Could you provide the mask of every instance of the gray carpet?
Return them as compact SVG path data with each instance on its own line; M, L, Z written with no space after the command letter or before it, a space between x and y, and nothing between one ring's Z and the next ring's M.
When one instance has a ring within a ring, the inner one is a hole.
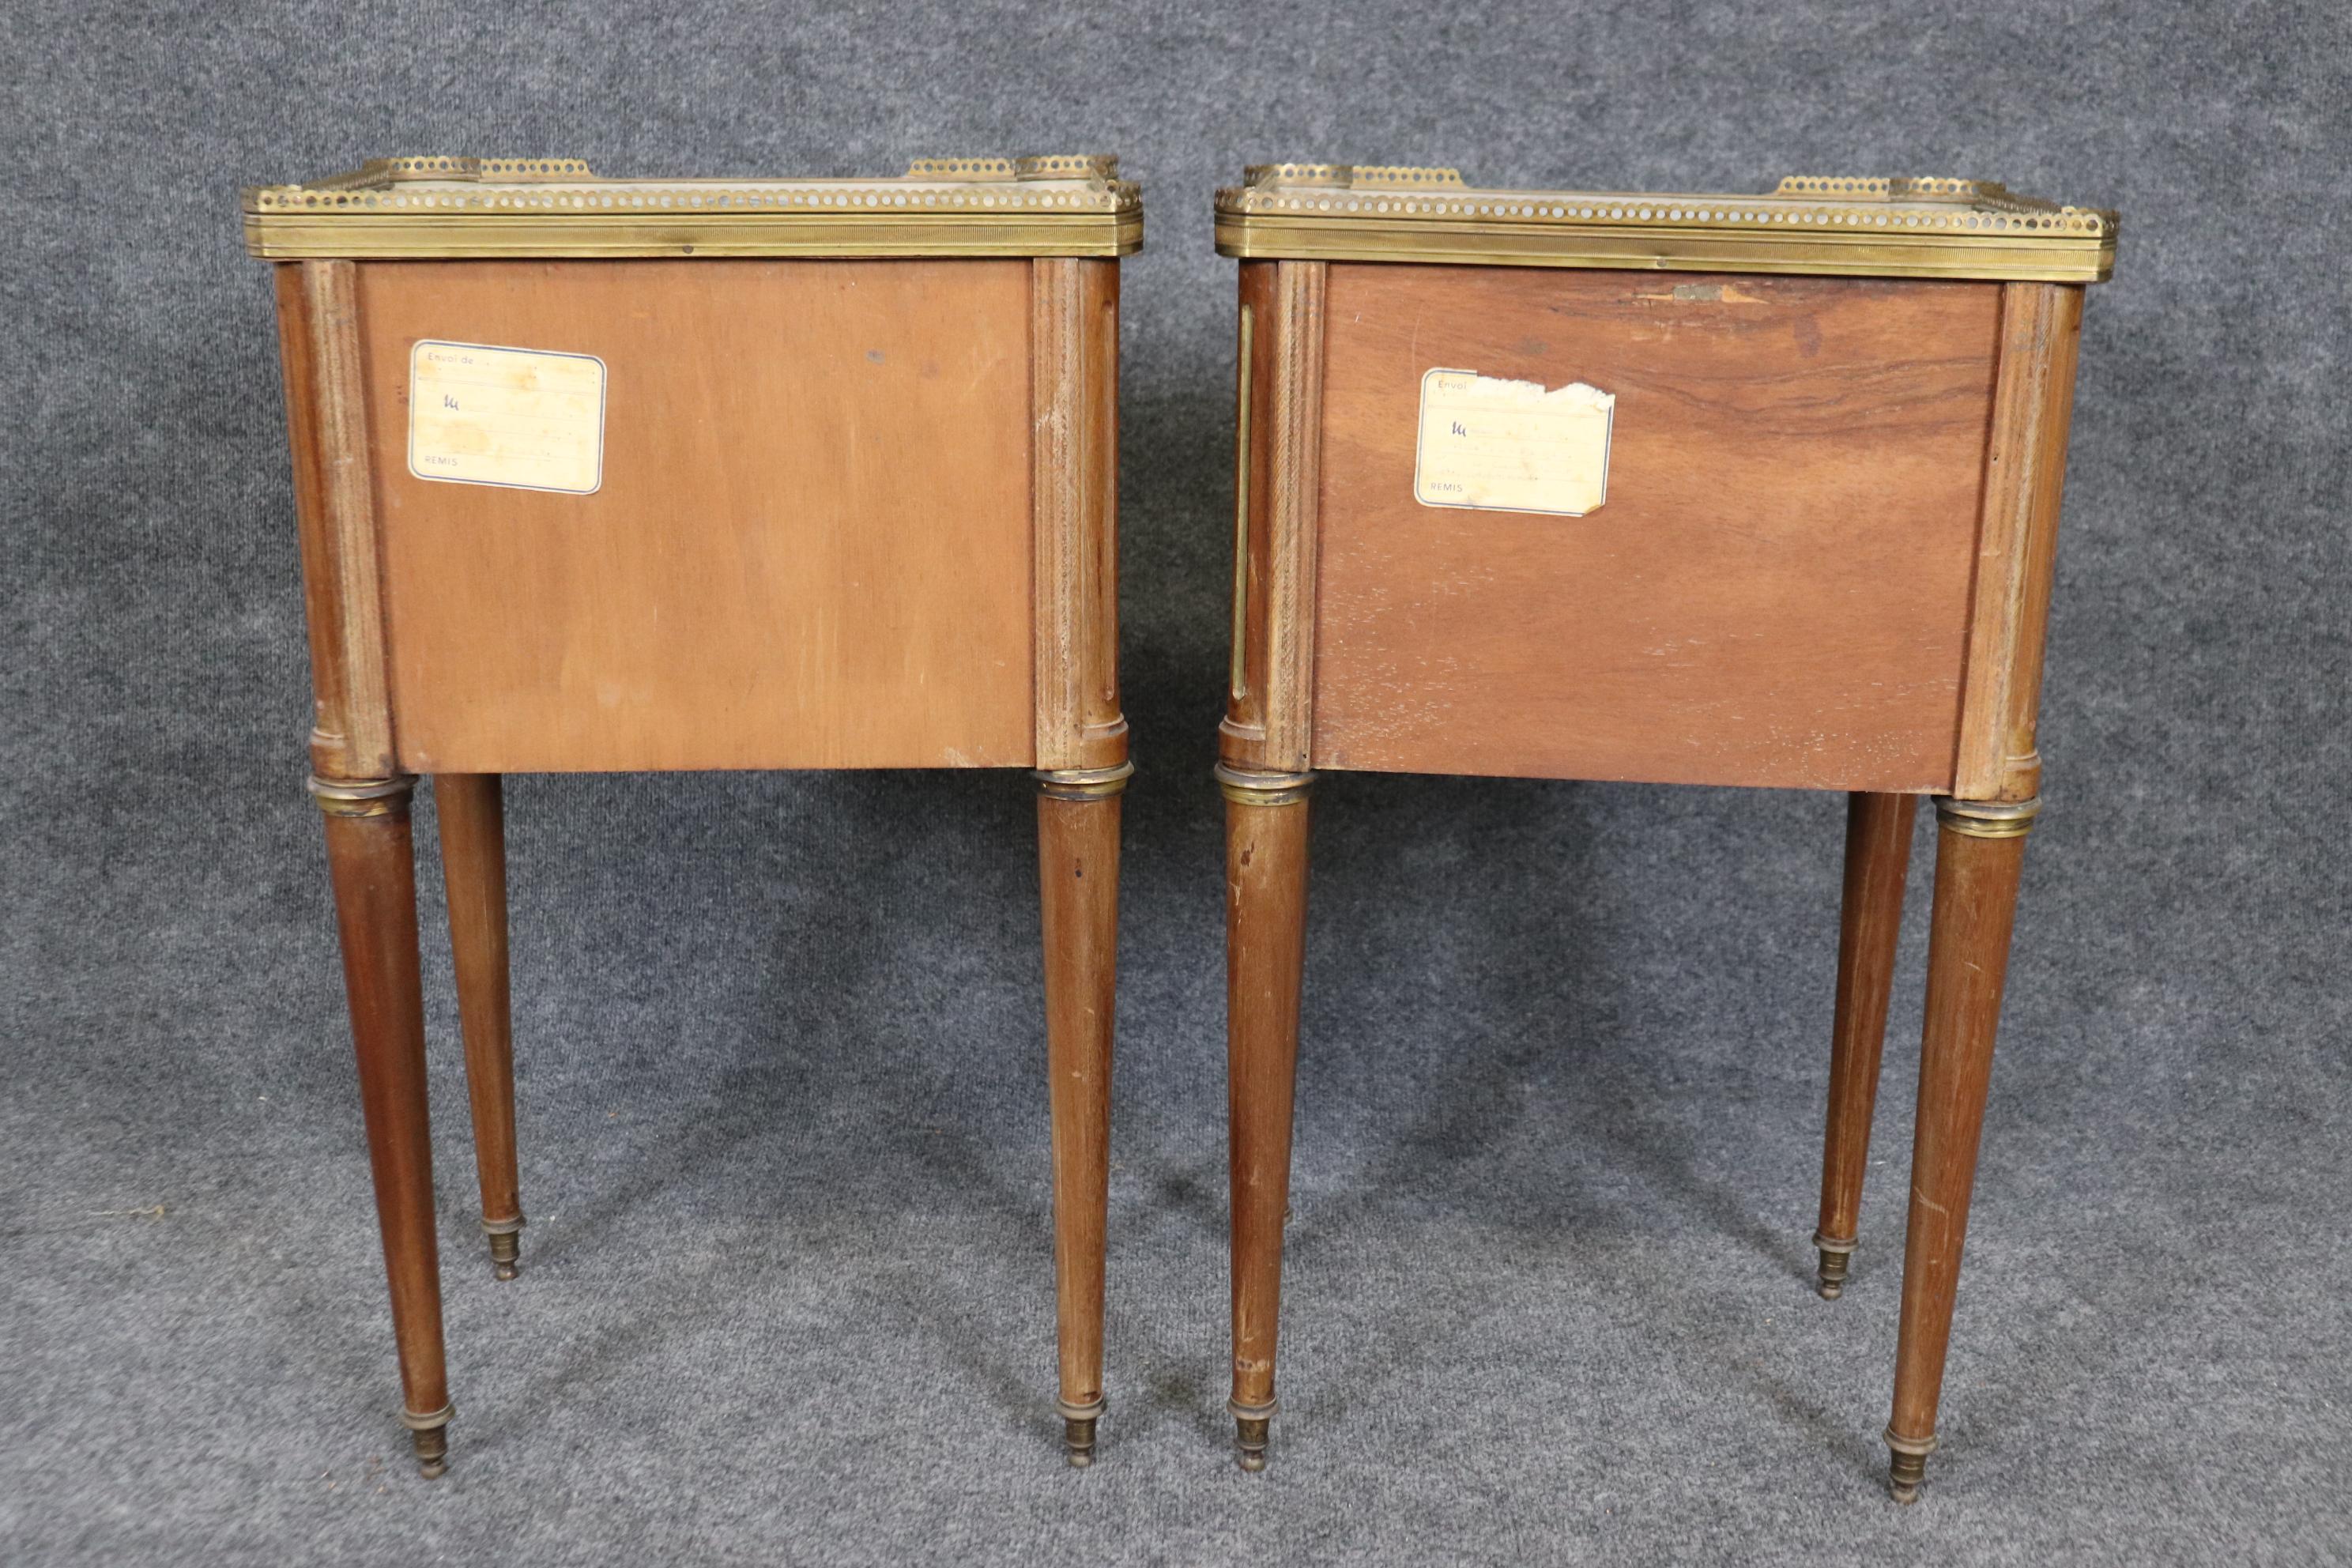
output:
M605 7L590 22L550 6L12 7L0 33L0 1560L8 1563L1675 1562L2343 1563L2352 1357L2347 934L2346 156L2352 26L2311 5L1281 7ZM1276 1459L1260 1478L1234 1470L1226 1420L1219 804L1208 776L1223 656L1233 268L1211 254L1208 194L1248 160L1452 162L1488 183L1753 190L1789 172L1973 173L2126 214L2117 279L2089 301L2044 728L2052 808L2033 845L1937 1455L1917 1509L1881 1491L1926 905L1915 890L1856 1281L1833 1306L1807 1291L1843 810L1828 796L1402 778L1335 778L1321 795ZM510 788L526 1273L499 1286L479 1249L428 808L420 815L456 1451L447 1479L422 1484L406 1458L316 821L301 793L307 679L267 275L242 255L234 188L421 150L571 153L612 173L889 172L918 153L1116 149L1146 187L1150 247L1126 274L1126 685L1143 773L1129 803L1103 1463L1067 1471L1051 1419L1050 1256L1030 789L1016 776L530 778Z

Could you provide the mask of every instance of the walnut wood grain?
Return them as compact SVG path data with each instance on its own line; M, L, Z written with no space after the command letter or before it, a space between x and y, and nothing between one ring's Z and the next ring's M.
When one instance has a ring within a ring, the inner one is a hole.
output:
M393 700L404 766L437 773L729 767L1029 766L1034 760L1030 261L699 260L362 263L360 279ZM607 365L602 489L586 496L420 479L405 467L409 352L426 338L598 355Z
M2000 314L2000 285L1331 263L1327 302L1313 752L1316 767L1920 792L1948 788L1953 776L1978 519ZM1583 518L1424 506L1413 498L1419 391L1423 373L1440 366L1557 386L1581 380L1616 396L1606 501Z
M1226 809L1229 1147L1231 1208L1232 1407L1241 1424L1244 1466L1263 1465L1265 1428L1274 1401L1284 1226L1286 1215L1307 911L1308 809L1304 795L1280 805L1250 805L1229 791Z
M1902 1501L1916 1494L1919 1466L1934 1438L2011 944L2025 837L1977 837L1944 819L1939 826L1893 1410L1886 1438L1895 1453L1894 1489Z
M495 774L441 774L434 780L457 996L484 1225L499 1277L512 1278L523 1215L520 1202L515 1115L505 839L501 778Z
M1841 1292L1855 1242L1899 936L1917 798L1909 795L1855 793L1849 796L1843 898L1820 1210L1815 1242L1821 1252L1820 1293L1832 1300Z
M1035 750L1040 769L1113 767L1127 758L1127 727L1120 705L1118 658L1118 544L1117 541L1118 267L1108 260L1041 259L1033 264L1032 324L1035 593Z
M1110 1092L1114 1021L1121 801L1119 796L1066 800L1041 794L1038 804L1039 855L1046 994L1047 1063L1051 1110L1060 1405L1068 1421L1073 1462L1091 1460L1094 1417L1071 1414L1098 1407L1103 1398L1103 1338Z
M2023 800L2038 795L2042 763L2037 749L2038 706L2080 334L2081 287L2014 282L2003 287L2000 363L1986 462L1983 509L1955 795L1970 799Z
M383 799L367 816L328 809L323 818L365 1126L388 1282L404 1407L412 1426L446 1409L449 1400L444 1349L425 1059L424 1020L410 820L405 788ZM428 1473L438 1473L436 1457L427 1460Z

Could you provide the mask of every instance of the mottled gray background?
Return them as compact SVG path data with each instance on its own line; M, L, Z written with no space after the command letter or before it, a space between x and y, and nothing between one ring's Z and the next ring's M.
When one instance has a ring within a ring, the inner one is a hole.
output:
M1398 5L1329 6L11 6L0 24L0 1560L50 1563L1608 1561L2343 1562L2347 1389L2347 18L2340 5ZM1925 907L1916 889L1856 1283L1832 1306L1808 1293L1842 806L1828 796L1409 778L1335 778L1321 796L1278 1457L1262 1478L1234 1471L1225 1422L1221 869L1211 763L1225 618L1232 267L1211 253L1209 191L1249 160L1458 163L1491 184L1753 190L1789 172L1966 172L2126 213L2117 279L2089 301L2044 728L2052 808L2033 847L1942 1428L1925 1502L1902 1512L1881 1492ZM575 154L615 174L888 173L917 153L1115 149L1147 190L1150 246L1126 274L1126 684L1143 773L1129 801L1104 1462L1082 1476L1060 1465L1053 1426L1046 1164L1029 785L1001 774L519 779L510 796L527 1273L496 1286L478 1248L436 873L425 907L457 1450L447 1479L422 1485L406 1459L317 826L301 792L307 680L267 273L242 254L235 187L428 151Z

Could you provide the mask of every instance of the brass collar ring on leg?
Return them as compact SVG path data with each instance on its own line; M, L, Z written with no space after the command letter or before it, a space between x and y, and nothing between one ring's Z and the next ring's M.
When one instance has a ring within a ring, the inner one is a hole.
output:
M1986 838L2022 837L2031 831L2042 804L2038 796L2021 802L1982 802L1937 797L1936 805L1940 828L1958 835Z
M414 776L404 775L372 780L346 780L330 779L312 774L307 787L321 812L331 816L362 817L391 815L405 809L415 784Z
M1131 762L1124 762L1111 767L1089 769L1034 770L1031 775L1037 783L1041 794L1050 798L1080 801L1110 798L1124 792L1136 769Z
M1255 806L1271 806L1291 804L1305 800L1316 780L1313 773L1245 772L1220 762L1213 771L1224 797L1233 803Z

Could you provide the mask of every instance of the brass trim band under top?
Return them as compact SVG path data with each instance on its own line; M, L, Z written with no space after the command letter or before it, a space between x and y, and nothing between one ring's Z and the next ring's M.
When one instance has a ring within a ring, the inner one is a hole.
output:
M1360 169L1330 165L1282 164L1250 170L1245 184L1216 193L1214 239L1222 255L1247 258L1911 277L2089 284L2112 274L2118 226L2114 213L2020 197L1996 183L1942 179L1790 178L1768 195L1515 191L1472 188L1451 169Z
M849 180L607 180L572 160L387 159L309 184L249 187L243 199L247 250L260 258L724 258L784 256L819 258L1120 257L1140 248L1142 218L1139 188L1116 178L1117 160L1104 155L917 161L903 176Z

